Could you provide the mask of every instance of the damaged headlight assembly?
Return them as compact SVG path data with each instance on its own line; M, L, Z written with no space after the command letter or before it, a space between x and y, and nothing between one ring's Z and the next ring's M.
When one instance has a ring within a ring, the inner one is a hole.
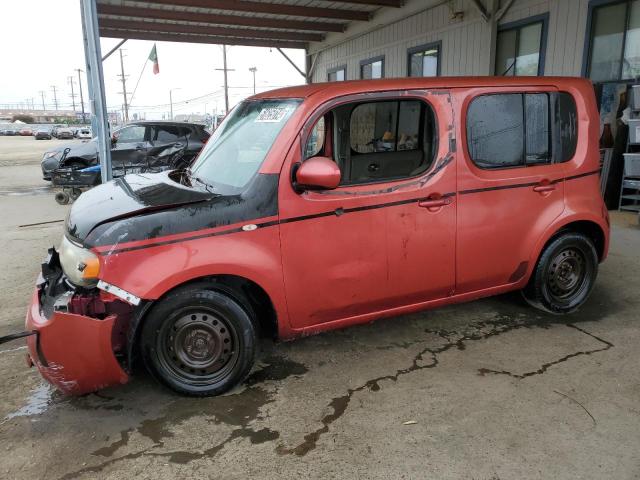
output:
M100 268L100 262L98 256L89 250L81 246L74 243L64 236L59 249L59 253L60 263L65 274L68 278L70 282L78 286L87 287L93 287L97 285Z

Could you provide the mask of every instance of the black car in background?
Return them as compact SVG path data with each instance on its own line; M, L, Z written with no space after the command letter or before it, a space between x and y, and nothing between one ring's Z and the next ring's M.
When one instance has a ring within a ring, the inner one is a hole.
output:
M130 169L151 167L156 168L165 167L171 169L188 167L210 137L203 125L177 122L143 121L129 124L114 132L111 138L112 169ZM66 144L45 152L41 164L44 180L51 180L52 171L62 167L84 168L98 164L97 157L97 142L95 138L89 142Z
M46 129L39 129L35 132L34 136L36 140L44 139L51 140L52 138L50 130Z

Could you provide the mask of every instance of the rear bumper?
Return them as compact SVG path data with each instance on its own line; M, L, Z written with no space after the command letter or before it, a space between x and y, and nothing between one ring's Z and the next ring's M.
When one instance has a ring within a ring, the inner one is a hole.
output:
M115 313L100 315L101 318L64 311L58 305L45 315L41 300L46 294L46 283L41 274L26 315L26 330L37 333L27 338L28 353L30 362L35 365L46 380L63 392L75 395L80 395L96 391L106 387L126 383L129 377L116 358L115 351L123 348L121 330L121 315ZM69 298L76 294L72 292L65 294ZM60 299L47 298L47 302Z

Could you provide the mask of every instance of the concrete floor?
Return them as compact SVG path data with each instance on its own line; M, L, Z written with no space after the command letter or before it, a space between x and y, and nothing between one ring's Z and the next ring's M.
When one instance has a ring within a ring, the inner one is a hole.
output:
M204 399L182 398L153 383L142 371L126 386L79 398L67 398L51 390L24 361L24 349L19 342L2 346L0 353L0 479L48 479L289 478L586 479L640 479L640 231L634 216L615 214L610 257L602 266L594 293L581 312L562 318L544 315L523 305L514 294L393 319L282 344L264 343L257 368L243 386L223 397ZM39 154L16 164L3 161L8 152L31 148L29 139L0 138L0 242L0 336L21 328L33 282L47 246L59 243L61 223L24 227L20 225L65 218L66 207L57 206L38 173Z

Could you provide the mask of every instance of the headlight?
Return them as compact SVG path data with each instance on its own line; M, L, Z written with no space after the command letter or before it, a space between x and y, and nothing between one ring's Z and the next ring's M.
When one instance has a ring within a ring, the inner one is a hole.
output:
M53 152L47 152L45 153L43 158L46 159L56 156L59 153L55 151L51 151Z
M65 235L62 240L59 251L59 255L60 261L63 271L71 282L76 285L86 287L91 287L97 285L100 266L99 257L89 250L75 244L68 240Z

